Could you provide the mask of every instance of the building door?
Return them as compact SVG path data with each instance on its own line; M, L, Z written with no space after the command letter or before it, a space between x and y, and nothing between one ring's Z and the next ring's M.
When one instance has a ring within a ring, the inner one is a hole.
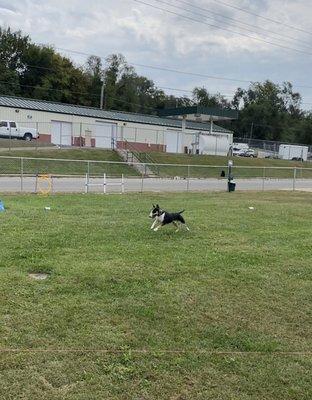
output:
M85 147L91 147L92 145L92 132L93 131L87 130L85 132Z
M72 123L65 122L59 121L52 121L51 141L53 144L57 144L63 146L71 146L72 144Z
M179 131L172 130L168 130L167 129L165 142L166 146L166 152L171 153L179 153L182 151L181 148L181 132Z
M95 138L95 146L98 148L112 149L115 148L115 141L117 133L117 125L112 123L104 123L96 121Z

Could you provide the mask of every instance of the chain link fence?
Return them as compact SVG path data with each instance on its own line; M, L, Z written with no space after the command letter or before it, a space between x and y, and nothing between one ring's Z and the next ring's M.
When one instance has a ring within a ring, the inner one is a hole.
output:
M195 129L189 129L183 133L181 128L174 128L167 126L151 126L133 127L125 121L122 125L112 122L99 121L95 123L60 121L38 122L23 121L19 122L0 121L0 152L9 152L17 150L39 150L56 148L63 149L73 148L88 149L128 149L131 145L137 152L149 152L153 151L160 152L197 154L228 155L232 144L232 136L221 132L214 132L208 135L202 135ZM24 140L31 135L34 140ZM7 124L1 128L1 123ZM16 126L11 128L10 123ZM38 133L40 138L35 139Z
M228 166L164 164L132 163L108 161L76 160L41 158L12 157L0 156L0 192L39 192L40 184L47 185L48 180L51 187L50 193L61 192L89 192L108 193L112 192L176 191L210 191L227 190ZM303 190L312 191L312 168L234 166L232 170L237 190Z
M307 146L308 148L308 158L311 162L312 160L312 145L303 144L297 143L289 143L278 141L263 140L250 138L246 137L234 137L233 139L234 143L244 143L248 144L251 148L262 151L265 154L267 154L267 156L271 156L273 158L278 158L280 145L285 144L300 146Z
M80 148L99 148L112 149L116 148L118 141L123 142L140 143L143 150L147 150L152 147L155 150L161 151L164 147L166 127L157 129L145 127L141 128L129 126L125 123L121 126L116 123L100 121L96 123L73 122L63 121L35 122L29 121L11 122L15 127L10 127L10 122L2 121L7 126L1 126L1 119L0 122L0 150L5 151L9 151L19 149L23 149L54 148L52 147L65 148L71 147ZM28 131L33 136L33 140L29 141L25 140L25 135ZM35 139L37 132L39 135L39 139ZM176 129L181 133L181 129Z

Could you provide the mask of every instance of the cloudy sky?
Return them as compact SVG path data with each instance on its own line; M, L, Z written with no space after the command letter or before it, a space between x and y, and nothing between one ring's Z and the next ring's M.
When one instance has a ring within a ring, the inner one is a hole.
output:
M137 72L153 79L159 87L165 87L190 90L195 86L204 86L212 93L219 92L230 97L238 86L247 87L249 83L240 81L260 81L270 79L277 83L287 80L293 83L296 89L303 94L304 108L312 109L312 75L311 71L312 51L312 7L311 0L139 0L56 0L0 0L0 22L2 26L18 29L31 36L34 42L52 45L62 53L68 55L81 65L85 62L86 56L74 54L60 49L67 49L105 57L112 53L123 53L130 63L168 68L206 76L190 75L136 66ZM228 79L209 79L206 75ZM168 90L172 93L180 93Z

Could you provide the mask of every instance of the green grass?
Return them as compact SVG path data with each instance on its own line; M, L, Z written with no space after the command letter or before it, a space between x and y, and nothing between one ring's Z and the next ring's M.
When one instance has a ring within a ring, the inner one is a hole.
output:
M121 162L122 160L116 152L110 150L72 149L46 149L41 151L37 150L23 150L7 152L0 152L0 156L34 158L46 158L52 160L24 160L23 168L25 174L43 174L47 173L57 175L61 174L80 175L86 174L88 170L88 165L86 160L95 161L108 161ZM101 175L105 173L111 176L119 176L123 174L127 176L135 176L139 174L133 168L123 164L110 164L94 163L90 162L89 166L89 170L92 175ZM21 163L19 159L14 160L5 158L0 158L0 174L19 174L21 169ZM60 161L55 161L51 159L78 160L82 162Z
M211 166L218 166L223 167L228 165L228 158L220 156L194 155L163 153L152 153L152 157L156 164L177 164L177 166L163 166L157 167L157 172L162 176L181 176L185 177L189 175L196 178L218 178L222 168L214 168ZM289 170L281 169L286 167L291 168L297 167L298 169L305 168L311 168L311 171L300 170L298 176L305 178L312 178L312 162L303 162L305 163L284 160L270 159L265 159L238 157L233 157L234 165L234 173L236 178L249 178L262 177L265 172L265 177L276 178L293 178L293 170ZM256 167L251 169L243 167ZM189 164L190 168L184 167ZM206 168L200 167L196 166L203 166ZM264 173L264 167L266 168Z
M0 156L8 156L38 158L67 159L81 160L81 163L54 161L24 161L24 172L30 174L44 173L57 174L77 174L79 175L87 173L87 165L86 160L101 161L122 161L116 152L108 150L86 149L45 149L41 151L37 150L13 150L10 152L1 152ZM179 164L173 165L150 167L156 174L162 177L172 177L176 176L185 177L189 176L195 178L219 178L221 171L228 164L228 158L217 156L207 156L159 153L152 153L151 156L156 163L163 164ZM262 178L265 173L265 178L293 178L294 173L293 169L281 169L286 167L292 168L298 167L297 178L312 178L312 163L308 162L304 163L281 160L263 159L253 159L238 157L234 157L234 172L235 178ZM105 173L111 176L119 176L123 174L127 176L137 176L138 174L132 167L124 165L102 164L90 163L90 173L94 175L101 175ZM0 174L16 174L20 173L20 160L16 161L0 158ZM144 153L141 153L141 159L144 160ZM303 170L300 168L310 168L310 170ZM220 166L220 168L214 168L211 166ZM251 169L246 167L256 167ZM279 169L271 168L278 167Z
M16 148L25 148L27 151L27 148L42 148L53 147L56 146L50 143L46 143L35 140L28 142L24 140L16 139L14 139L0 138L0 150L4 149L3 151Z
M311 224L312 206L310 193L284 193L180 194L87 196L79 195L45 197L25 196L1 196L8 210L0 215L2 245L0 256L0 400L30 399L81 400L92 399L169 399L310 400L312 396L312 321ZM192 231L175 233L171 226L152 233L147 213L153 201L171 210L186 209L185 217ZM32 281L27 274L35 271L50 273L46 281ZM29 352L6 352L2 349L29 349ZM279 352L311 352L305 355L283 354ZM225 355L208 352L234 352ZM44 206L51 206L51 212L44 211ZM50 349L47 353L34 350Z

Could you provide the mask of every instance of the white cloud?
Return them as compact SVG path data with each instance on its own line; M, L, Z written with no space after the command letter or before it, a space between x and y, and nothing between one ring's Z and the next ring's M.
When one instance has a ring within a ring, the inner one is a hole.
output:
M262 80L268 78L277 81L290 80L312 86L310 75L310 55L298 53L255 40L248 36L254 36L281 45L304 50L312 53L312 46L309 47L311 36L299 30L295 30L222 5L222 2L249 10L266 18L273 19L306 31L312 30L310 23L312 12L309 0L222 0L221 3L214 0L183 0L192 4L251 25L252 27L240 24L241 28L255 30L259 33L251 33L232 25L234 22L193 8L194 12L204 15L196 15L172 8L155 0L144 1L188 16L227 29L240 32L246 36L242 36L164 12L130 0L45 0L0 0L0 25L20 29L38 43L48 43L60 47L105 56L112 53L123 53L130 61L142 64L161 65L211 75L227 76L239 79ZM213 91L232 91L238 84L225 81L209 80L145 69L138 70L157 81L162 86L191 88L195 85L206 85ZM173 5L181 5L178 0L163 0ZM71 56L82 63L86 57ZM276 32L277 36L270 33L263 34L264 29ZM203 20L205 14L213 19ZM186 10L192 7L183 5ZM290 36L293 40L285 37Z

